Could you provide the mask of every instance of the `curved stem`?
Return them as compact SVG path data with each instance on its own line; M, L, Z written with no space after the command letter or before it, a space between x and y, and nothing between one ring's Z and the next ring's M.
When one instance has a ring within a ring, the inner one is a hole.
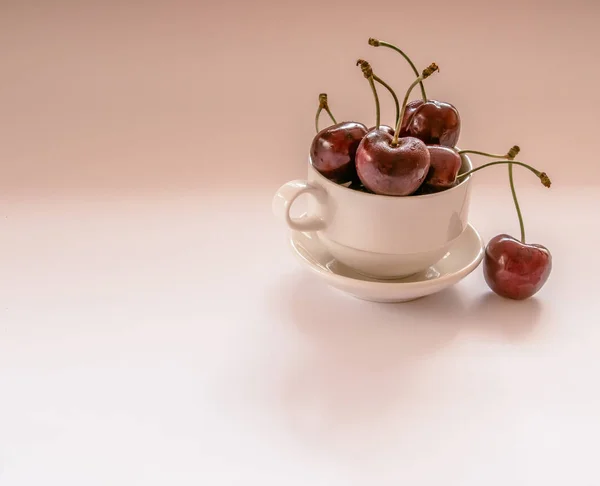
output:
M315 117L315 124L316 132L319 133L319 118L322 111L324 109L326 110L335 125L337 123L328 105L328 99L326 93L319 93L319 105Z
M418 78L419 72L414 64L410 58L401 50L396 46L387 42L381 41L371 38L369 40L369 44L376 47L381 46L387 47L401 54L404 58L409 64ZM421 79L420 85L423 101L427 101L427 97L424 85Z
M329 115L333 123L333 124L337 124L337 122L330 109L328 105L324 107L326 108L325 109Z
M518 161L509 161L504 160L500 161L496 161L488 163L461 174L457 175L456 179L464 178L465 177L485 168L495 165L504 164L510 164L512 167L512 164L518 165L524 167L528 169L536 175L541 181L544 186L550 187L551 182L548 176L545 172L541 172L529 165Z
M319 131L319 117L323 107L319 106L316 113L315 118L315 123L316 133L320 132Z
M502 158L510 160L514 160L520 151L520 147L516 145L513 145L506 154L499 155L495 154L492 154L480 151L472 150L462 150L458 151L458 155L465 154L470 154L468 153L475 154L485 156L493 158Z
M394 137L391 144L394 147L398 145L399 134L401 125L404 115L409 96L413 88L418 84L425 78L421 75L412 83L408 89L404 98L400 115L396 123Z
M485 156L492 158L508 158L506 154L492 154L484 152L473 150L461 150L457 152L459 155L462 154L475 154Z
M509 163L508 171L509 175L509 181L513 200L519 221L521 237L521 242L525 244L525 232L523 219L516 193L513 177L513 163Z
M391 87L380 78L376 75L374 73L373 78L374 80L379 83L389 91L392 96L394 100L396 112L396 123L398 122L400 109L399 101L396 94L395 93Z
M380 124L380 104L379 99L374 81L374 77L370 76L368 79L370 85L374 96L376 108L376 122L375 127L378 128Z
M358 59L355 65L360 66L363 73L364 77L368 80L375 99L376 111L376 128L378 128L380 124L380 105L378 96L376 88L374 81L374 74L371 66L369 62L362 59Z

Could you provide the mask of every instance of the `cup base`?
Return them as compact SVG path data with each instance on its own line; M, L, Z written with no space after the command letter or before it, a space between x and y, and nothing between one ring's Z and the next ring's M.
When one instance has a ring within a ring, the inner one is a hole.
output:
M329 239L322 234L318 234L319 239L323 245L337 261L365 277L380 280L396 280L409 277L425 270L443 258L453 244L455 240L449 242L441 248L412 254L393 254L369 252L345 246Z

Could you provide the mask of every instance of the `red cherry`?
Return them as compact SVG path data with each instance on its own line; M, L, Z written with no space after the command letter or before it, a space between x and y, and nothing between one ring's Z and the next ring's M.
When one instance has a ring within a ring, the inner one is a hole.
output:
M386 132L379 130L372 130L364 137L359 146L356 153L356 167L359 178L367 189L377 194L395 196L406 196L415 192L422 183L428 172L430 165L430 155L425 144L418 139L411 137L399 138L397 144L393 144L393 136Z
M381 125L378 127L370 127L372 128L368 129L368 132L378 129L386 133L387 133L393 137L394 135L394 129L391 127L387 125Z
M458 111L454 106L448 103L434 100L414 100L408 104L402 122L400 136L412 136L420 139L428 145L441 145L449 147L454 147L459 139L461 123Z
M460 132L460 117L457 109L449 103L428 99L424 85L421 81L420 86L423 100L415 100L407 104L402 120L400 136L412 136L420 139L428 145L442 145L452 147L456 145ZM382 46L389 48L399 53L408 63L418 78L419 72L409 56L396 46L392 44L371 37L368 42L371 46L377 47Z
M552 256L548 249L540 245L523 243L511 236L502 234L491 239L486 248L483 269L485 279L488 285L496 294L509 299L522 300L531 297L541 289L549 277L552 267Z
M357 149L367 130L363 124L355 122L341 122L321 130L314 138L310 148L310 154L314 168L327 178L338 183L345 183L356 179L356 173L355 158Z
M452 187L456 184L456 178L461 167L462 163L461 157L455 149L439 145L430 145L428 148L430 155L430 169L423 185L435 190L443 190Z

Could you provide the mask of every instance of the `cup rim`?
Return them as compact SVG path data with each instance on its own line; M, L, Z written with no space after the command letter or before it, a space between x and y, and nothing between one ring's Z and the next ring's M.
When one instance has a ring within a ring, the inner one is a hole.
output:
M400 199L408 198L415 199L438 197L441 197L445 194L447 194L457 189L467 183L471 178L473 174L470 174L458 184L450 188L433 193L427 194L402 196L384 195L359 191L337 183L332 181L319 172L314 166L312 162L312 158L309 152L308 160L309 158L309 165L311 168L318 176L321 180L338 188L349 191L359 196ZM459 154L460 157L466 159L468 170L473 170L472 160L465 154ZM461 149L457 147L453 147L458 151Z

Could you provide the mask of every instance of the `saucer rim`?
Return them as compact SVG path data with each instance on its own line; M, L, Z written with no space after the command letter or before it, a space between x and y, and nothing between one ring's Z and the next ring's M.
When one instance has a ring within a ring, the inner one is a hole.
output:
M381 287L379 288L400 287L414 289L421 287L426 287L443 284L449 281L456 280L460 280L474 271L482 262L485 252L485 244L481 235L471 223L467 223L465 231L471 231L475 236L479 243L479 249L467 265L456 272L451 273L447 273L435 279L404 282L400 279L394 280L379 279L372 277L367 277L373 280L366 280L338 274L331 271L327 271L309 261L300 253L296 245L294 238L296 234L314 234L317 232L304 232L296 230L292 230L288 241L292 252L299 261L307 266L313 272L330 280L335 280L341 283L351 283L352 286L358 284L368 287ZM427 267L430 268L436 265L437 262ZM452 253L452 246L447 252Z

